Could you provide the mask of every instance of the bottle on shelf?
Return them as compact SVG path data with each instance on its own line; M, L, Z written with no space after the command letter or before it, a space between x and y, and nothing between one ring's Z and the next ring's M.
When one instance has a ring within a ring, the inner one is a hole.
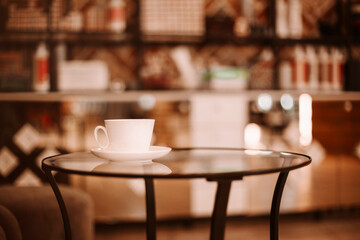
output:
M108 9L108 30L115 33L120 33L124 31L126 27L125 7L125 2L122 0L112 0L109 2Z
M307 81L308 85L306 87L309 89L314 90L318 90L319 88L319 73L318 58L314 47L312 46L307 46L306 48L307 68Z
M289 16L289 31L290 37L297 38L303 37L302 36L303 27L302 24L302 6L300 0L289 0L289 4L288 6L289 12L288 10Z
M242 0L241 3L242 12L244 16L248 21L251 26L253 24L255 20L254 5L254 0Z
M338 90L336 91L342 90L343 84L343 65L344 57L341 51L337 48L331 48L330 52L331 56L331 77L332 75L331 82L331 86L333 90Z
M291 63L288 61L282 61L279 66L279 83L280 89L292 89L294 88L292 80L292 70Z
M66 61L67 57L66 54L67 56L66 52L67 54L66 44L63 42L59 42L61 43L57 44L55 49L57 60L56 58L57 63L60 63Z
M330 85L330 56L327 49L323 46L319 48L319 55L320 77L319 76L320 84L320 89L323 90L330 90L331 86Z
M277 0L276 3L276 33L278 37L284 38L288 37L289 33L288 24L288 6L286 1L284 0Z
M305 53L302 46L296 45L294 51L294 58L293 73L294 71L293 77L293 81L296 89L300 90L304 90L305 89L307 85L306 76L306 68L307 63Z
M39 92L46 92L50 90L50 86L49 67L49 55L48 51L44 42L42 42L38 45L34 58L34 65L33 74L34 72L33 81L33 90Z

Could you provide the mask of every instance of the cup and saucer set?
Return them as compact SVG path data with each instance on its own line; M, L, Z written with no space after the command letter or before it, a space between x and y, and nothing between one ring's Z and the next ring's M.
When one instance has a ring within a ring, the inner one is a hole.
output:
M91 153L100 158L118 162L130 161L135 162L152 162L153 159L156 159L164 156L170 152L172 148L161 146L150 146L152 137L155 120L153 119L109 119L105 121L105 126L97 126L94 131L95 139L99 146L95 148L91 149ZM103 131L103 138L100 137L100 131ZM107 143L105 145L101 142Z

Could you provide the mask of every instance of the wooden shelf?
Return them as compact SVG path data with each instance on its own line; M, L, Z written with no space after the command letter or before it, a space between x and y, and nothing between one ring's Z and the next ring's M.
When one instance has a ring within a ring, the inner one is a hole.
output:
M275 45L291 45L302 44L323 45L346 45L350 40L344 36L331 36L327 37L325 36L321 36L319 37L303 37L298 39L292 38L279 38L277 37L274 39Z
M50 40L56 42L60 42L62 41L72 43L76 43L83 44L84 42L89 43L112 43L116 44L127 43L132 43L135 38L132 34L124 33L117 34L113 33L92 33L82 32L78 33L60 32L52 32L50 36Z
M8 32L10 33L4 32L0 33L0 43L13 44L29 44L36 43L40 41L45 41L49 38L49 34L45 32L39 32L41 31L37 32Z
M297 39L291 38L283 38L268 36L249 36L245 37L229 36L209 36L205 35L197 36L169 35L144 35L140 34L139 39L142 44L147 45L156 45L203 44L226 44L249 45L273 45L277 46L302 44L325 45L344 45L348 44L356 45L360 45L359 38L348 38L344 36L316 37L306 37ZM60 41L83 44L85 42L90 44L99 42L104 43L113 43L120 44L122 43L135 44L137 38L134 34L128 33L118 33L120 34L101 32L97 33L81 32L60 32L56 31L50 32L42 32L6 32L0 33L0 42L9 43L21 43L41 41L47 40L55 42Z
M263 93L269 94L275 101L279 100L283 94L290 94L296 99L302 94L306 93L312 96L313 101L360 101L360 92L328 91L308 91L286 90L158 90L151 91L153 90L140 90L138 91L110 92L106 91L94 91L60 92L39 93L31 92L22 92L0 93L0 101L5 101L46 102L86 101L91 102L135 102L140 100L144 97L153 97L157 101L188 101L194 96L202 95L223 96L236 95L243 96L247 101L256 100L259 95Z

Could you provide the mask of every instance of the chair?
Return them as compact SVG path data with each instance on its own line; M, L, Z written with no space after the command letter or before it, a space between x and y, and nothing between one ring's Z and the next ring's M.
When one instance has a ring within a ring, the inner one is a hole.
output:
M65 236L63 224L60 210L54 194L50 186L32 187L19 187L8 185L0 185L0 240L63 240ZM60 190L64 199L68 211L72 233L73 240L90 240L94 239L94 213L92 200L88 194L81 190L68 186L60 186Z

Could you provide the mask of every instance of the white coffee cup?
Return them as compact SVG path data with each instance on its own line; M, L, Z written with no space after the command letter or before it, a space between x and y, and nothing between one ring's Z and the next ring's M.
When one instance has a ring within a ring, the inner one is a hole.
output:
M153 119L109 119L104 121L106 126L98 126L94 129L94 133L95 139L101 149L109 151L124 152L145 152L149 150L151 142L155 120ZM98 134L101 129L104 132L107 139L106 144L101 143L100 139Z

